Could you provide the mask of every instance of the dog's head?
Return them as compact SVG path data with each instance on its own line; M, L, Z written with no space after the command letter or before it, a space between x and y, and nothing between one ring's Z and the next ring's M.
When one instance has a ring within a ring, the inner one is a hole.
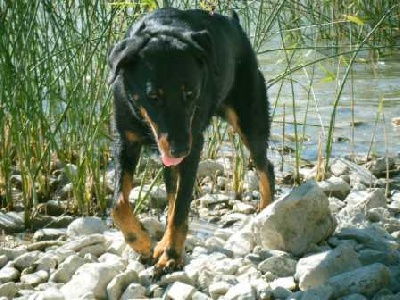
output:
M176 33L159 32L137 34L118 43L111 52L109 56L110 77L108 82L112 83L116 80L123 80L127 99L150 127L158 146L163 163L167 166L179 164L191 152L192 138L192 121L196 111L200 104L201 92L207 73L208 55L206 50L209 46L211 40L207 32L191 33Z

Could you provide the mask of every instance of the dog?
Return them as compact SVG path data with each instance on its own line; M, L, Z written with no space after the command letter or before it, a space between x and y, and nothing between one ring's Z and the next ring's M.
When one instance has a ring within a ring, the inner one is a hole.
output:
M269 108L265 80L258 68L258 62L250 42L240 24L238 16L233 12L230 17L201 10L182 10L169 8L156 10L142 18L129 28L123 40L117 43L108 55L109 82L112 86L114 101L114 119L117 137L116 148L116 181L114 201L111 212L115 224L122 232L127 243L144 258L155 264L154 272L156 276L182 268L184 245L188 229L188 217L193 188L204 140L203 133L214 115L223 117L234 128L249 151L259 176L260 200L258 209L264 209L273 199L275 186L274 169L266 155L267 144L270 128ZM132 212L128 199L132 186L132 177L140 155L141 146L148 144L157 146L164 168L163 172L167 191L167 222L165 234L152 251L149 235Z

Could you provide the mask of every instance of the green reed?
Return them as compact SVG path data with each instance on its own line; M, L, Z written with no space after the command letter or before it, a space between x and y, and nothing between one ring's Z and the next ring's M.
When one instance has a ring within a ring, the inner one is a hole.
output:
M146 11L159 7L172 6L184 8L204 7L205 1L177 0L145 0L132 2L122 1L76 1L56 2L49 0L15 1L5 0L0 5L0 131L0 198L1 206L11 210L14 205L11 181L12 176L17 173L22 177L22 198L26 212L26 223L28 227L30 214L37 204L53 196L51 177L56 162L62 166L73 185L73 198L78 211L83 214L91 214L104 211L109 194L106 184L105 175L112 156L112 130L108 127L112 111L109 88L106 83L107 73L106 59L108 51L115 41L121 38L129 24ZM296 116L296 90L299 84L291 76L303 71L309 84L301 87L312 93L315 73L315 68L322 69L327 65L346 63L344 74L329 74L329 79L337 82L338 89L333 101L333 110L329 120L321 120L321 131L326 132L323 123L330 123L327 133L320 136L325 145L326 168L331 152L337 106L341 100L341 92L346 84L351 84L352 69L362 50L371 51L371 64L376 63L377 56L389 55L396 50L396 35L400 12L399 4L395 0L379 1L295 1L279 0L241 1L207 1L216 6L217 11L228 14L230 9L234 9L240 16L242 25L248 33L257 52L278 54L287 64L284 72L270 79L267 73L268 87L277 84L282 88L289 82L292 96L293 123L295 128L295 150L297 171L303 147L301 135L306 136L306 116ZM208 135L209 145L208 155L214 158L222 142L228 139L225 124L214 120ZM242 154L235 161L236 179L241 180L244 166ZM271 49L268 42L280 31L281 48ZM275 118L275 110L285 102L278 92L278 98L272 100L271 114ZM319 54L307 60L303 54L309 50ZM233 148L241 153L241 146L235 138ZM316 41L325 41L325 46L317 46ZM71 172L70 163L77 168ZM310 101L318 102L311 96ZM357 109L356 101L352 107Z

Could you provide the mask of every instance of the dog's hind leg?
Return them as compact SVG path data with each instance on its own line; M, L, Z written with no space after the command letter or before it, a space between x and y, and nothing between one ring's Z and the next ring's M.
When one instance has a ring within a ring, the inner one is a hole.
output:
M193 188L200 156L200 152L203 144L203 137L200 135L193 138L192 149L190 155L183 160L179 165L172 167L167 167L165 171L165 177L168 201L168 210L166 231L163 237L154 249L153 258L156 264L154 273L155 277L159 277L164 274L182 268L183 264L184 246L188 229L188 217Z
M133 186L133 173L138 161L140 153L141 145L135 133L128 131L127 130L121 138L121 143L117 147L116 160L117 164L116 169L116 183L113 207L111 213L114 222L124 235L125 240L136 252L140 253L144 260L148 260L150 257L150 238L140 222L133 214L129 201L129 194Z
M273 197L275 190L275 182L274 167L268 159L266 153L270 127L270 123L268 109L268 103L264 79L261 73L258 72L253 78L250 76L241 80L239 85L234 89L224 107L224 115L226 119L240 135L241 139L250 152L251 157L257 169L259 179L260 201L258 207L258 211L264 208L273 201Z

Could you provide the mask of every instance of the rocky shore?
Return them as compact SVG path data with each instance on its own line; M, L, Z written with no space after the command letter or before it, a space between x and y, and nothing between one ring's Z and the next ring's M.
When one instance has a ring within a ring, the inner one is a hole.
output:
M35 231L30 242L23 243L15 239L15 235L23 226L23 214L16 212L0 212L0 228L4 232L0 239L0 299L150 299L279 299L318 300L329 299L360 300L364 299L385 300L400 300L400 165L398 159L379 159L362 166L343 158L332 160L329 179L319 182L314 181L315 168L303 168L304 183L294 188L284 189L282 183L275 202L257 215L254 208L258 197L256 174L250 170L245 174L243 199L239 200L226 191L229 184L229 169L220 161L204 161L198 170L203 194L192 202L191 230L186 243L185 269L162 277L158 280L152 279L152 266L141 265L137 255L125 243L120 233L98 217L55 216L58 208L57 203L49 202L37 222ZM153 208L141 216L142 222L155 239L163 234L164 220L159 213L165 204L165 190L160 186L150 191L149 206ZM138 198L139 191L133 190L131 194L132 201ZM283 183L285 174L278 174L278 180ZM385 179L387 170L391 171L390 180Z

